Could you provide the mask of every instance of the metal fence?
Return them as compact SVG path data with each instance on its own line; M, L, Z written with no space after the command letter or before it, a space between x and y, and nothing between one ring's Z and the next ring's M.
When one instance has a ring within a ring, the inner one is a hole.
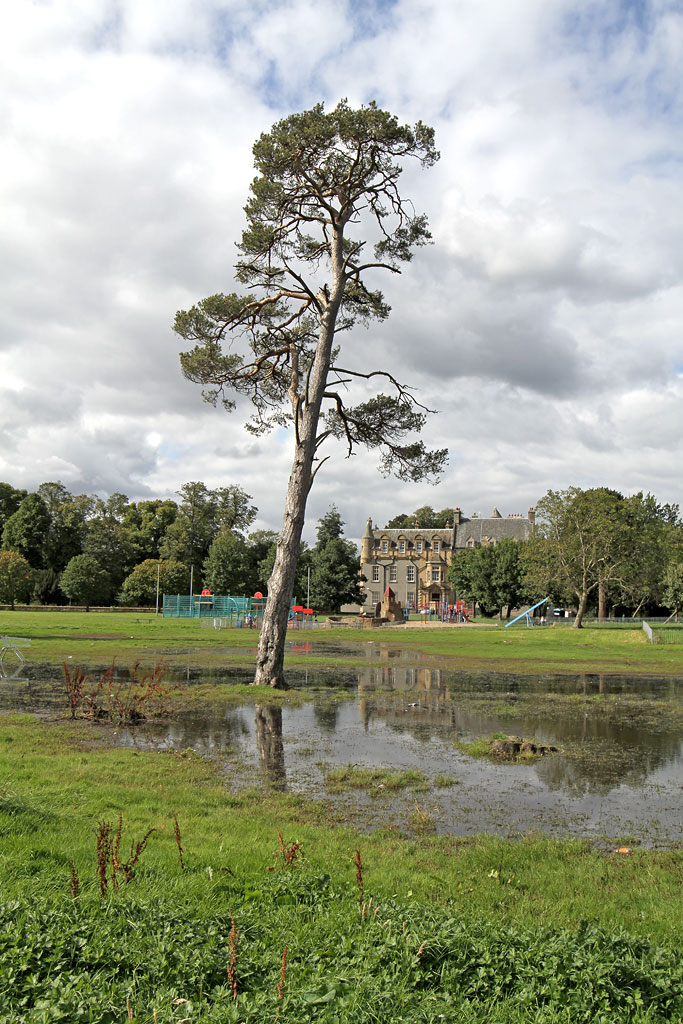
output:
M662 626L655 625L654 630L648 622L643 621L643 629L652 644L660 644L683 643L683 626L674 625Z
M251 613L251 607L252 599L247 597L215 596L208 597L203 595L163 595L163 616L168 617L225 619L232 623L241 622Z

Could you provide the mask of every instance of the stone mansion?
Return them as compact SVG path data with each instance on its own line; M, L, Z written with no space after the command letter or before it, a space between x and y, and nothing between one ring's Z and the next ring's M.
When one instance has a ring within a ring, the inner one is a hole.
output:
M510 515L504 519L496 507L488 517L480 517L475 513L469 518L462 515L460 509L455 509L454 523L443 529L419 528L379 529L369 518L361 542L361 573L366 576L364 610L369 612L381 601L387 587L391 587L397 601L405 608L415 609L431 603L454 604L456 597L446 577L453 559L459 550L495 544L505 536L515 540L524 540L529 536L534 524L534 509L529 509L528 515Z

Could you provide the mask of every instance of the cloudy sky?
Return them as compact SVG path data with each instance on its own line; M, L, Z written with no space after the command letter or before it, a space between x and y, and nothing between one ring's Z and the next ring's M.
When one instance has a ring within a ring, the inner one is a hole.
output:
M289 438L245 434L240 417L207 406L179 370L180 341L170 330L175 311L211 293L233 290L232 270L252 171L251 145L277 119L320 101L376 102L410 124L420 119L434 126L442 160L433 170L408 169L403 190L428 214L435 242L398 276L378 282L394 310L386 324L348 339L352 351L417 386L424 401L440 411L425 428L425 441L451 450L449 466L439 487L400 484L380 476L371 453L326 463L310 496L308 535L332 501L339 506L350 536L359 536L368 514L378 521L425 504L480 512L524 513L550 487L610 485L623 491L650 490L662 500L683 503L680 468L683 463L683 132L683 11L679 0L167 0L17 0L0 14L0 87L2 234L0 281L0 478L27 489L57 478L75 492L125 492L132 500L173 494L187 480L244 486L260 509L258 526L278 528L291 455Z

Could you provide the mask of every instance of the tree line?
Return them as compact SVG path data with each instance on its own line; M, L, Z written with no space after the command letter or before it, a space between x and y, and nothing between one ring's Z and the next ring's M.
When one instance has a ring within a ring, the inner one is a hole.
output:
M275 557L278 534L267 530L248 531L258 513L249 494L236 484L211 490L201 481L186 482L177 493L178 501L160 498L131 503L122 492L106 497L71 493L60 481L42 483L33 493L0 482L0 604L18 603L107 605L120 604L136 606L155 603L158 574L160 593L188 593L193 572L193 589L208 587L213 593L250 595L266 591ZM358 556L355 546L343 536L344 523L334 506L320 522L315 546L301 545L295 591L303 600L309 592L313 606L330 611L358 598Z
M563 491L549 490L536 506L536 525L530 538L522 543L506 539L495 545L467 550L456 556L447 576L458 597L477 603L485 614L509 615L512 608L530 605L547 596L557 605L575 608L574 626L580 627L587 612L593 612L601 620L612 614L635 615L662 611L677 612L683 605L683 527L677 505L659 503L653 495L640 492L629 497L606 487L586 489L571 487Z

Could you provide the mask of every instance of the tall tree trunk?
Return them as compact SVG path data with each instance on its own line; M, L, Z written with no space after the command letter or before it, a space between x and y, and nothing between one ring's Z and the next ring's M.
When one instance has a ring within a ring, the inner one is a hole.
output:
M305 516L306 503L310 484L313 450L307 451L304 443L299 443L289 480L282 529L279 537L273 570L268 583L268 595L261 626L254 684L286 688L284 673L284 653L288 620L295 579L295 574Z
M601 578L598 585L598 619L603 621L606 617L605 604L606 603L605 586L604 582Z
M342 271L336 272L342 261L341 234L333 246L333 271L335 283L332 295L321 318L319 338L310 379L306 386L306 393L299 402L293 399L293 410L296 423L294 460L288 484L282 529L278 541L273 571L268 582L268 596L264 613L258 647L254 685L269 685L275 688L287 688L284 673L284 655L287 625L294 585L307 500L312 481L312 473L320 412L330 364L335 323L343 291Z
M344 221L333 224L331 251L332 273L332 287L330 296L324 291L318 294L318 300L322 309L319 336L310 376L302 395L298 378L298 363L294 360L290 395L295 423L295 455L288 486L282 528L278 541L274 566L268 585L268 594L259 641L254 684L286 688L284 673L284 655L287 625L308 495L313 479L312 472L320 411L328 377L336 321L345 286L343 240Z
M582 628L582 622L585 612L587 606L588 594L587 590L585 590L581 593L580 597L578 610L572 628Z

